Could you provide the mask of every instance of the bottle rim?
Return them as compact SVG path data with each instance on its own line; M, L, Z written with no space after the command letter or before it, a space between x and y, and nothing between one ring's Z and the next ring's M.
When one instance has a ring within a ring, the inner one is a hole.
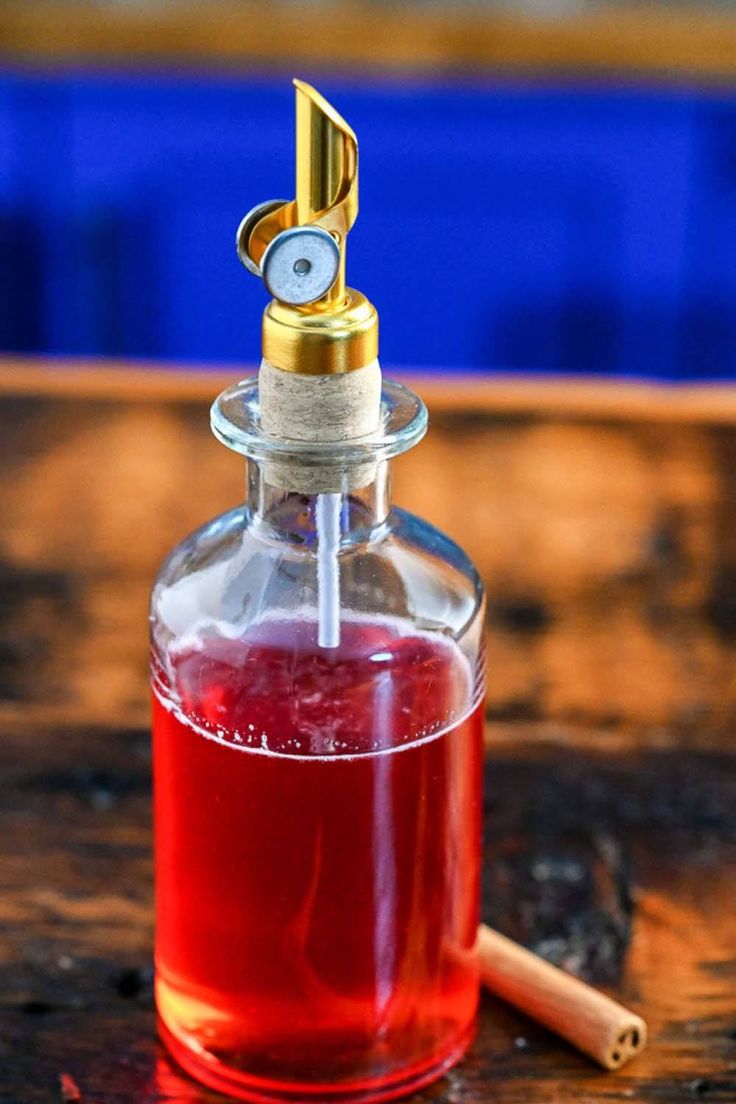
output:
M210 409L210 423L213 434L224 445L234 451L258 461L285 457L308 466L312 465L342 467L391 459L416 445L425 435L428 423L428 412L423 400L409 388L395 381L383 379L381 393L380 424L376 432L347 440L313 442L279 438L267 433L261 423L259 398L258 377L253 376L244 379L226 389L217 396Z

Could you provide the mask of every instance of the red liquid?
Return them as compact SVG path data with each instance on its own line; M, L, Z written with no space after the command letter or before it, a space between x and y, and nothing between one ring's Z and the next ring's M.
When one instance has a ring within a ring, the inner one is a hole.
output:
M156 995L163 1038L181 1065L207 1084L249 1100L376 1100L400 1095L436 1077L462 1054L473 1032L479 979L469 958L478 918L482 711L468 711L472 694L467 666L454 645L433 642L428 636L399 637L400 623L343 625L341 648L331 652L315 647L312 627L274 623L256 643L215 639L174 661L176 712L154 697L157 896ZM173 696L157 672L157 692L165 701Z

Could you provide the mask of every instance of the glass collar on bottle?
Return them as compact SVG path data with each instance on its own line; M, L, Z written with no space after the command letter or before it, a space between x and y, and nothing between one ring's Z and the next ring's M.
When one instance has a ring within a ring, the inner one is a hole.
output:
M428 418L426 406L418 395L399 383L383 380L381 396L381 418L378 430L373 434L348 440L315 442L278 438L267 433L262 427L260 415L258 379L255 375L229 387L218 396L211 408L211 427L216 438L230 449L256 460L274 459L280 456L298 460L306 466L313 465L342 467L360 463L387 460L406 451L418 443L425 435Z

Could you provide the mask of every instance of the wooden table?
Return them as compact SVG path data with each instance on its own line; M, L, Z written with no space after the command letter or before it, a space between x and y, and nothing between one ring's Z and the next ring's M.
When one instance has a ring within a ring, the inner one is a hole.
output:
M461 539L481 567L489 587L489 706L484 916L489 922L619 996L649 1018L652 1044L638 1060L616 1074L604 1074L545 1031L486 996L477 1041L465 1063L415 1099L446 1104L736 1101L736 764L732 736L736 701L736 394L728 389L681 391L503 380L450 385L419 381L434 416L431 438L397 464L397 497ZM152 934L146 600L156 563L183 533L240 498L241 463L208 436L206 405L223 381L221 376L8 363L0 367L0 724L0 1104L35 1104L80 1098L85 1104L153 1104L218 1100L176 1071L155 1041L151 987Z

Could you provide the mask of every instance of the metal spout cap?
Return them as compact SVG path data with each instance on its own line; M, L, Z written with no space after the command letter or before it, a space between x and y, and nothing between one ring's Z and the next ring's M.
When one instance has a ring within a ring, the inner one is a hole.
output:
M335 374L361 368L376 359L378 350L378 314L363 295L345 287L346 239L358 213L358 147L355 133L332 106L311 85L296 79L296 198L292 201L271 201L254 208L241 223L237 237L238 256L250 271L261 276L274 297L265 312L263 323L263 357L276 368L301 374Z

